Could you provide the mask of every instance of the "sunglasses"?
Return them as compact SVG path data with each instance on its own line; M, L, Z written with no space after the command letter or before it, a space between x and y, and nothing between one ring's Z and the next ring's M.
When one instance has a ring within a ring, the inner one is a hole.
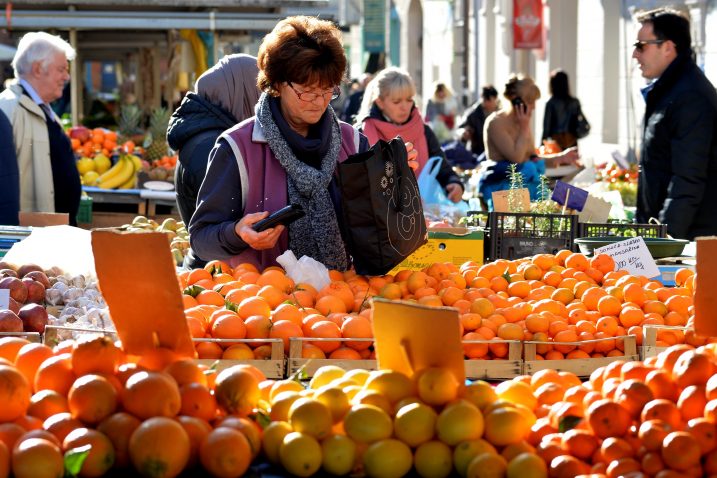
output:
M665 42L667 40L654 39L656 40L649 40L637 41L633 44L633 48L639 52L641 52L644 50L645 46L652 44L659 45Z

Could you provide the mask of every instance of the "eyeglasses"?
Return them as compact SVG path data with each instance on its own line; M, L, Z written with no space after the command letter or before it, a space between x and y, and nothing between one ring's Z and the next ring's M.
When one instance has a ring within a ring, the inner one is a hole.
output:
M666 40L655 39L653 40L649 40L637 41L633 44L633 48L639 52L641 52L644 50L645 46L652 44L659 45L665 42Z
M321 93L307 92L301 92L294 88L290 82L287 82L288 86L292 89L300 100L307 102L312 102L319 98L326 99L327 95L330 95L331 100L335 100L340 96L341 92L340 88L337 86L329 90L325 90Z

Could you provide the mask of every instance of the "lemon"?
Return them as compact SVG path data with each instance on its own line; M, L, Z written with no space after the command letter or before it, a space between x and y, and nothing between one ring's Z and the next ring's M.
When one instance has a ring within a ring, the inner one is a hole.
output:
M416 447L423 443L433 439L437 417L436 413L432 408L424 404L414 403L405 406L398 411L394 419L394 433L395 437L412 447Z
M95 185L99 177L99 174L95 171L86 171L82 176L82 182L84 185L93 186Z
M517 443L525 439L530 430L530 426L528 420L521 411L514 408L506 408L495 409L485 416L485 438L494 445L499 447Z
M484 420L481 411L473 404L465 400L458 400L445 407L438 416L436 427L439 439L450 446L454 446L463 441L477 439L482 436L484 429Z
M95 162L91 158L83 157L76 161L76 165L78 172L82 175L90 171L95 171L96 167Z
M484 412L484 408L497 400L497 395L493 387L490 383L480 380L478 380L471 383L462 390L461 398L468 400Z
M322 454L322 466L325 471L334 475L341 476L349 473L353 469L356 457L356 445L351 439L344 435L334 434L328 437L321 442Z
M532 387L528 384L521 381L511 380L509 381L503 382L497 386L495 391L499 399L526 406L532 411L537 405L537 400L533 393Z
M460 383L453 373L449 369L438 367L429 367L418 372L414 378L415 380L419 398L428 405L437 406L443 405L456 399Z
M277 463L279 460L279 449L283 441L284 437L293 431L291 427L287 422L281 421L273 421L263 430L262 441L262 448L268 460L273 463Z
M414 466L418 475L424 478L444 478L450 476L453 466L451 448L442 442L433 440L423 443L416 449L414 457Z
M422 403L420 399L416 396L410 396L402 399L395 403L393 407L393 414L395 414L399 410L405 406L410 404L417 403L421 404Z
M269 394L269 398L272 402L276 396L280 393L286 391L291 391L300 392L304 390L302 384L296 381L288 379L284 380L275 381L271 388Z
M349 378L342 377L337 379L322 387L321 388L329 387L338 388L342 389L349 386L363 386L354 380Z
M526 452L518 455L509 462L507 468L507 478L547 478L548 476L547 464L538 456L535 454Z
M288 415L288 421L294 431L310 435L319 440L323 439L331 433L333 422L329 408L320 401L310 398L299 398L291 405Z
M488 453L481 453L474 458L470 463L467 470L466 478L504 478L507 470L507 464L504 458L498 454Z
M352 399L352 404L367 404L374 405L384 410L386 413L391 414L393 410L391 404L385 396L374 390L365 390L361 389Z
M365 389L378 391L387 397L389 401L393 404L406 397L416 395L414 384L412 380L402 373L390 370L380 370L376 371L372 371L364 386Z
M313 398L324 404L329 409L334 424L340 422L351 407L348 397L344 391L340 388L335 388L332 386L326 386L316 391Z
M102 174L111 168L111 160L105 155L100 153L100 154L95 155L94 160L95 166L95 170L100 174Z
M281 465L291 474L301 477L307 477L313 475L320 469L322 462L322 451L321 446L315 438L309 435L297 432L291 432L285 436L279 448L279 456Z
M329 384L331 382L344 376L345 370L337 366L332 365L328 365L319 368L315 373L311 380L310 379L309 387L313 389L317 389Z
M456 470L461 476L466 476L468 467L473 458L482 453L488 452L489 453L497 454L497 451L495 447L487 441L483 439L477 439L475 440L469 440L461 442L454 448L453 455L453 463Z
M344 378L353 380L360 385L364 385L370 375L370 372L364 369L356 369L345 372Z
M344 418L344 430L349 437L356 441L364 443L370 443L390 437L393 431L393 424L389 415L382 409L373 405L363 404L352 406Z
M357 395L357 394L363 390L364 389L360 386L356 385L351 385L347 386L342 388L342 389L346 394L350 401L351 400Z
M366 450L363 456L363 461L366 474L370 477L375 478L396 478L403 477L411 470L413 462L413 457L410 448L404 443L395 439L384 439L371 444Z
M275 398L271 406L270 413L270 417L272 421L288 421L288 413L292 404L301 397L298 392L292 391L286 391L278 394Z

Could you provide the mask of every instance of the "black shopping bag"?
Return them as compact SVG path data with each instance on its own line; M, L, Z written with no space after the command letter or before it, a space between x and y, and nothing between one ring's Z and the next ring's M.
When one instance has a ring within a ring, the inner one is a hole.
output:
M346 241L357 273L363 275L384 275L427 241L427 231L416 177L408 165L406 149L402 139L398 137L389 142L379 141L366 152L353 155L337 167L342 198L342 211L347 234Z

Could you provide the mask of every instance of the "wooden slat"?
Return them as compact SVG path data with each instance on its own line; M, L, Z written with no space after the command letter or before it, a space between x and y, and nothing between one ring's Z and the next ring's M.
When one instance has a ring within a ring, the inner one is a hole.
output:
M302 357L302 348L303 342L332 341L346 342L353 341L371 341L374 339L330 339L301 337L299 338L290 338L289 355L287 361L287 376L291 376L295 374L300 373L302 377L312 377L319 368L329 365L337 366L346 370L362 369L365 370L377 370L377 360L355 360L333 359L307 359ZM303 371L299 371L303 368Z
M62 331L68 331L72 333L72 337L75 338L82 335L105 335L110 336L113 340L117 340L118 337L116 331L107 329L96 329L67 326L57 326L49 325L45 327L45 332L43 335L43 343L51 347L56 345L62 340L58 337L58 333Z
M628 335L627 336L611 337L608 339L596 339L577 342L561 342L560 345L580 345L591 342L597 342L603 340L622 339L624 344L624 355L615 357L580 359L548 360L535 360L536 356L536 348L538 344L554 345L554 342L548 342L528 341L524 342L524 351L525 355L524 368L524 374L532 374L538 371L546 369L552 369L571 372L580 377L589 377L594 370L602 366L608 365L616 360L633 361L639 360L639 356L637 352L636 337Z
M508 359L470 359L464 361L466 378L471 379L494 380L501 380L510 379L523 374L522 345L520 341L504 341L509 346L508 355ZM463 344L481 343L495 344L497 341L473 340L462 341Z
M41 341L41 335L36 332L0 332L0 339L7 337L16 337L23 338L31 342L35 342L40 343Z
M252 365L258 369L269 379L283 379L285 376L285 356L283 346L283 341L280 339L223 339L201 338L194 338L192 342L213 342L222 345L229 345L239 343L251 344L254 343L271 343L271 359L239 360L217 359L195 359L196 362L219 371L232 366L241 364Z
M641 353L643 359L657 355L668 348L656 345L657 339L657 334L659 330L674 330L685 331L690 329L689 327L679 326L655 325L645 325L643 328L643 345Z

